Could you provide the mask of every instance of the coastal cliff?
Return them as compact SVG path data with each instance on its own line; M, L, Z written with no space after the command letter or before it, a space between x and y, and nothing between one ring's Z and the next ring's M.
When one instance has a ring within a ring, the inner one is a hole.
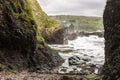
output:
M6 70L36 70L51 69L54 67L58 66L63 60L58 54L57 51L55 51L49 48L45 42L43 37L38 32L39 28L43 26L38 25L40 26L38 28L37 20L35 19L36 17L37 16L33 15L33 11L29 2L29 0L0 0L0 69L1 71ZM32 3L34 4L33 6L37 4L37 1L36 4ZM44 16L42 16L40 17L44 18ZM31 1L35 1L37 0L33 0ZM41 22L39 23L44 23L42 22Z
M38 33L42 35L46 43L51 44L63 44L64 42L64 31L65 33L64 29L65 30L63 26L58 22L54 20L47 16L47 15L41 8L39 2L38 4L38 0L28 0L29 4L33 7L31 8L33 16L38 27Z

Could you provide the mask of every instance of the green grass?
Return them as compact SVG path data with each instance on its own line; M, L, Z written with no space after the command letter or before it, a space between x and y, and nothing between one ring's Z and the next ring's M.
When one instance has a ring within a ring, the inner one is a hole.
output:
M52 18L58 21L63 24L63 25L68 26L72 23L74 24L76 31L91 31L89 32L99 30L103 30L103 23L102 25L103 21L101 17L93 17L81 16L77 16L65 15L61 15L59 16L49 16Z
M40 31L44 29L42 28L46 28L48 32L53 32L57 29L60 28L61 24L59 23L55 20L54 20L47 16L47 15L41 8L38 2L36 1L38 0L27 0L31 6L32 8L32 13L35 20L38 26L38 30Z
M38 2L36 1L38 0L27 0L27 1L30 6L30 8L28 5L27 10L28 12L32 12L32 14L37 26L37 36L36 36L38 41L40 42L44 42L44 40L41 34L42 30L43 30L47 31L48 35L49 35L54 32L58 29L61 28L61 24L55 20L50 18L48 15L47 17L47 15L41 8Z
M86 78L89 80L95 80L97 77L97 75L93 74L89 74L91 75L87 75Z

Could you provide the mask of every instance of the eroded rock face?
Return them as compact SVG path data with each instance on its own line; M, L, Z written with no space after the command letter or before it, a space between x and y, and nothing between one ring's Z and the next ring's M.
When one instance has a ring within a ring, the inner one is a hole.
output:
M104 13L104 23L105 35L104 33L105 41L105 63L103 67L102 74L104 75L103 80L119 80L120 78L120 1L118 0L108 0L107 3Z
M61 28L55 31L56 32L50 33L48 35L47 30L43 30L42 33L41 33L46 42L46 43L51 44L64 44L64 39L65 35L64 37L65 31L65 29L63 28Z
M62 60L62 59L58 54L57 52L51 49L45 45L45 42L42 42L42 41L38 43L36 39L37 27L35 23L31 13L31 9L27 1L28 0L0 0L0 70L8 69L25 70L23 69L34 70L40 70L44 68L49 69L58 65Z
M30 67L30 65L33 65L28 63L32 63L30 59L28 59L28 57L32 57L36 47L36 37L35 39L36 33L35 28L35 24L32 18L31 18L32 16L30 12L28 10L30 9L25 5L28 3L21 0L22 1L14 0L0 0L0 63L2 64L7 66L5 67L18 68L23 68ZM21 65L22 64L24 65Z

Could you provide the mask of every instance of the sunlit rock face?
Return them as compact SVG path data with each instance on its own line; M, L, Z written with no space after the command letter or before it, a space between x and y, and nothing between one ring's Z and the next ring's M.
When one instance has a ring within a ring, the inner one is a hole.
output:
M108 0L107 3L106 7L105 8L104 15L103 20L104 18L104 22L105 36L104 34L105 40L105 63L103 67L102 74L104 75L103 80L119 80L120 78L120 41L119 43L120 39L120 1L118 0Z

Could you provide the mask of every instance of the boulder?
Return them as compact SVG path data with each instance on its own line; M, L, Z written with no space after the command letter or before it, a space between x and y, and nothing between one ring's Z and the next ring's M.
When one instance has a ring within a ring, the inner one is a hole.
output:
M68 61L69 65L79 65L84 63L85 62L81 61L80 57L76 56L71 56L73 57L68 58Z
M77 37L77 33L72 33L67 35L68 40L75 40Z

